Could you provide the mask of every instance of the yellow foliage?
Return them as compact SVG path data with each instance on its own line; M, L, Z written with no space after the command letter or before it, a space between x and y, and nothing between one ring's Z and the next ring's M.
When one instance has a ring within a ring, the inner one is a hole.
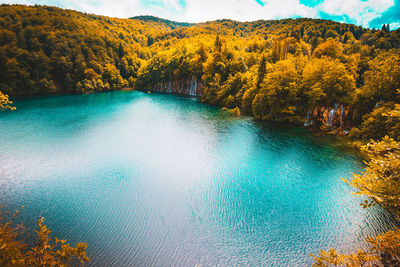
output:
M400 209L400 143L387 136L378 142L371 140L371 142L361 148L370 158L367 164L366 171L361 174L354 174L352 180L347 183L358 189L357 194L366 196L372 199L376 203L400 215L399 207Z
M336 250L332 248L327 252L323 250L319 251L318 255L310 254L316 262L311 266L315 267L336 266L356 267L363 266L372 266L378 259L378 257L367 253L361 250L358 250L357 253L348 255L339 254Z
M85 251L88 244L79 242L75 247L70 246L65 240L61 240L57 238L53 242L50 236L51 232L44 223L44 218L39 218L37 223L36 238L33 247L29 247L27 240L22 239L24 238L22 225L14 225L14 220L20 212L18 211L8 219L4 218L9 214L6 212L0 213L0 265L5 267L10 266L31 266L35 267L66 266L73 266L79 263L82 265L89 260Z
M229 112L233 115L237 117L240 117L241 115L240 109L238 107L234 107L236 108L229 110Z
M360 249L356 253L347 255L343 254L339 254L336 250L332 248L327 252L323 250L319 251L318 255L311 254L315 262L312 266L316 267L329 266L345 266L349 267L370 266L375 266L379 262L386 266L400 266L400 229L396 229L375 237L369 237L365 240L371 245L371 249L366 252Z
M366 200L361 204L365 209L377 203L383 207L393 212L395 216L400 217L400 143L386 136L379 142L371 140L371 142L361 148L368 154L369 159L365 173L359 174L353 174L353 179L347 182L359 190L356 194L368 196L373 202ZM375 237L369 237L365 240L371 245L370 251L364 251L360 250L355 254L345 255L339 254L336 250L332 249L328 251L321 250L317 256L311 255L315 261L314 266L344 265L345 266L375 266L376 261L380 261L385 266L400 266L400 230L398 228Z
M16 108L12 106L13 102L9 100L9 96L4 94L0 91L0 110L10 109L11 110L15 110Z

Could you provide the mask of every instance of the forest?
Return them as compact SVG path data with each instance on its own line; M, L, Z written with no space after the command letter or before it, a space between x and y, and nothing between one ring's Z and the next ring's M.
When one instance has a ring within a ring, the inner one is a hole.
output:
M34 95L90 93L121 89L127 87L143 90L153 90L164 84L182 81L193 77L199 85L197 92L203 102L226 107L262 120L285 121L301 124L306 120L318 128L337 128L349 130L352 137L365 139L382 138L387 134L397 140L400 136L399 122L400 54L400 30L392 31L384 24L381 30L367 29L353 25L314 19L290 19L270 21L241 22L224 20L196 24L179 23L148 16L120 19L99 16L44 6L2 5L0 9L0 87L3 93L12 96L30 96ZM328 123L328 112L333 109L338 113L337 119Z
M369 29L358 26L326 20L304 18L247 22L224 20L193 24L189 23L179 23L148 16L119 19L44 6L0 5L0 98L4 107L10 107L10 100L16 97L55 94L84 94L129 88L146 91L165 91L168 84L179 84L192 79L196 80L196 94L204 103L224 107L237 115L244 114L252 116L256 119L291 123L347 135L353 139L365 142L375 139L362 148L369 157L366 173L356 176L349 183L361 194L366 195L372 200L363 204L366 208L377 203L391 210L398 216L399 204L400 142L400 29L391 32L388 24L379 29ZM318 266L333 264L353 266L377 260L400 262L399 230L369 240L376 254L371 254L360 251L356 254L344 256L333 250L314 256ZM339 116L329 116L332 111Z

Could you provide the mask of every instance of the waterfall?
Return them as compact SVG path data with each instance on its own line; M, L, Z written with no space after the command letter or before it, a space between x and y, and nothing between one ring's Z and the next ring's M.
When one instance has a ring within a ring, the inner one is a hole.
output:
M331 112L329 112L326 126L332 127L333 120L335 112L335 110L333 109L331 110L329 111Z
M331 109L328 115L327 122L326 126L333 128L333 120L336 113L337 108L338 104L335 104L333 109Z
M168 82L156 83L154 87L153 86L153 91L158 92L169 93L186 94L190 96L197 96L197 92L198 84L197 79L193 76L192 76L189 81L189 78L178 80L173 80L175 81L169 80Z
M310 126L310 113L308 110L307 117L307 118L305 122L304 123L304 127L306 127Z
M342 103L341 106L341 112L340 117L341 115L340 120L341 128L343 125L343 115L344 109Z
M384 101L382 99L378 101L375 105L375 107L377 107Z
M172 83L171 81L168 81L168 84L167 93L171 93Z
M197 92L197 81L195 77L193 75L190 82L189 95L191 96L195 96L197 95L196 90Z

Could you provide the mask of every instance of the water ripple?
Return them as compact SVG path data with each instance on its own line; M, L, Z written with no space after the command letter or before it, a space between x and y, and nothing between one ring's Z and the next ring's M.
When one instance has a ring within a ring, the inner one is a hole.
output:
M0 201L12 208L22 205L27 206L21 218L31 232L36 225L32 219L42 215L55 235L71 242L85 241L89 244L88 251L92 266L288 266L308 265L311 261L309 254L333 247L345 252L358 247L367 247L364 238L392 228L394 224L392 218L378 206L364 211L359 205L361 199L350 194L352 189L341 181L340 177L349 177L349 172L359 172L363 167L360 160L308 135L303 131L270 124L255 123L249 118L234 118L216 108L203 105L194 100L164 95L148 95L138 92L114 92L103 94L46 98L16 102L17 112L0 114Z

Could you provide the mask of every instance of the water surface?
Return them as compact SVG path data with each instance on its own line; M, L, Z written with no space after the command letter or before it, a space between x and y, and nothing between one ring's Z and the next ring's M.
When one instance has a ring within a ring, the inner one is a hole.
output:
M364 237L379 233L393 226L387 213L378 208L363 210L359 205L360 199L350 194L352 189L339 178L350 178L350 172L360 172L363 167L359 159L335 148L327 142L309 135L303 130L256 123L249 118L234 118L217 108L204 105L196 100L167 95L147 94L140 92L112 92L99 94L53 97L16 101L17 111L0 113L0 202L13 209L21 205L26 206L21 219L31 232L39 215L43 216L54 235L74 243L80 241L87 242L92 265L101 266L214 266L260 266L308 265L312 262L308 254L333 247L345 252L355 247L365 247Z

